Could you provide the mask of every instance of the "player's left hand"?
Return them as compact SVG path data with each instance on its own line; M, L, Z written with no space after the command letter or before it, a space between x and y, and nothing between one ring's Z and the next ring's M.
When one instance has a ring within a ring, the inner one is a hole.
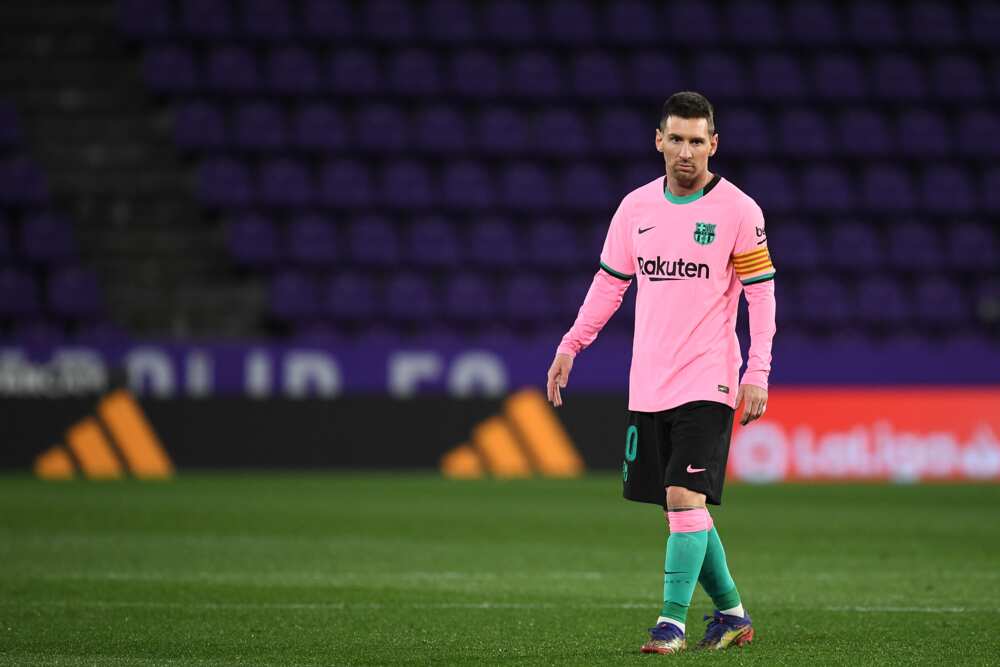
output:
M768 392L764 389L755 385L745 384L741 384L738 391L736 403L737 410L742 402L744 406L743 414L740 420L740 425L745 425L761 417L766 409L767 398Z

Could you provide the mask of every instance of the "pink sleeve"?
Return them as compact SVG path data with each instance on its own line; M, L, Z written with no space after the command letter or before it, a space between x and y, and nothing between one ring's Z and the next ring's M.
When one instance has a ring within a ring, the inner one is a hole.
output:
M593 342L601 330L620 305L631 280L623 280L612 275L606 269L600 269L596 273L574 323L565 335L557 349L557 353L574 356Z
M741 384L748 384L767 389L771 362L772 341L776 331L775 317L776 307L773 279L767 281L744 285L743 290L748 302L750 338L751 338L746 371L744 372Z

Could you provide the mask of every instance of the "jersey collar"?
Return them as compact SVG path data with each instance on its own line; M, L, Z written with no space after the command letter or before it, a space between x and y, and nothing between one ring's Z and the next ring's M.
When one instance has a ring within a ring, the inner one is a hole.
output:
M714 174L711 180L701 189L689 195L681 196L674 195L668 188L667 176L664 176L663 183L663 193L667 201L676 204L687 204L695 201L706 195L717 185L721 178L718 174Z

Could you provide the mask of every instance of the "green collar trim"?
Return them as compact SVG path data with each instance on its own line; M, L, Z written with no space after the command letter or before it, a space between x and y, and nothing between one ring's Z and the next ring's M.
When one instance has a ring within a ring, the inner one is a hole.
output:
M680 196L675 195L669 190L667 177L664 177L664 195L667 201L676 204L687 204L696 201L708 193L719 181L721 177L716 173L706 186L690 195Z

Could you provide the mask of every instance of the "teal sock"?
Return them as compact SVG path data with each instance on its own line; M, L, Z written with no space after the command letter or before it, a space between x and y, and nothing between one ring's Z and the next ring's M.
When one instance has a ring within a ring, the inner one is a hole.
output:
M731 609L740 605L741 600L734 581L729 571L724 550L716 528L714 526L707 532L705 556L700 574L699 581L706 592L712 599L717 609L722 610Z
M661 615L684 623L705 557L707 540L707 530L687 532L672 532L668 537L666 551L663 596L664 603L661 611Z

